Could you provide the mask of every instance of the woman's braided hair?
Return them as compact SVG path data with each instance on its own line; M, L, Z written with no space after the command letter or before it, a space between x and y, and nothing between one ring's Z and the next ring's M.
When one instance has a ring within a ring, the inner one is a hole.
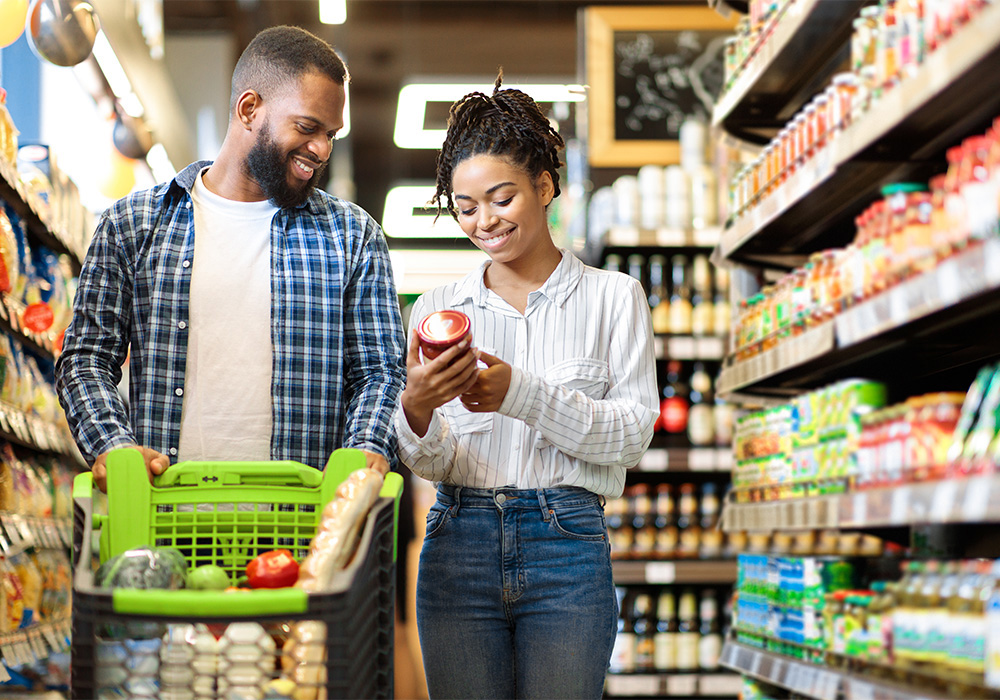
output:
M432 202L436 205L438 216L444 208L457 220L457 210L452 195L452 181L455 166L474 155L490 155L505 158L512 164L522 169L534 180L545 171L551 172L554 188L554 197L560 194L558 169L563 165L558 153L566 144L532 98L518 89L500 89L503 77L502 69L496 80L492 97L479 92L470 93L455 102L450 109L446 138L437 159L436 190Z

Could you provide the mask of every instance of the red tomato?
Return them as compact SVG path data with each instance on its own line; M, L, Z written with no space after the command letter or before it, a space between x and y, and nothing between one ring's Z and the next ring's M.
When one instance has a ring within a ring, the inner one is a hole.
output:
M247 565L246 570L249 585L253 588L278 588L289 587L297 582L299 571L299 565L288 549L279 549L259 555Z

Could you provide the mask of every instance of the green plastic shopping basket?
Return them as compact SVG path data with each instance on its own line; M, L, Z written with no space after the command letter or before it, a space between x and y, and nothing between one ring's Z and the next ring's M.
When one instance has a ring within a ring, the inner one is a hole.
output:
M326 623L326 691L329 698L391 698L395 588L396 525L403 478L390 472L365 524L357 552L345 570L337 573L328 591L310 594L295 588L240 592L146 589L103 589L94 587L92 545L95 530L100 530L99 561L139 546L171 547L182 552L190 567L211 563L225 568L234 584L241 580L247 563L259 554L276 549L289 549L299 561L307 554L323 508L350 473L366 466L363 452L344 448L333 453L323 472L296 462L188 462L174 465L150 485L142 455L135 449L114 450L108 457L108 514L94 514L92 474L83 472L74 480L74 581L71 697L94 698L103 692L96 670L102 629L127 629L129 624L227 623L243 621L291 624L302 620Z

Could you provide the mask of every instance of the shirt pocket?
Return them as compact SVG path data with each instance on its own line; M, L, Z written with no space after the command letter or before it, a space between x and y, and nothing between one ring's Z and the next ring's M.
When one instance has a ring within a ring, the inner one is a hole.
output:
M580 391L591 398L600 399L604 397L607 391L609 382L609 371L606 363L592 358L573 358L559 363L548 368L545 373L545 378L548 382L572 390Z

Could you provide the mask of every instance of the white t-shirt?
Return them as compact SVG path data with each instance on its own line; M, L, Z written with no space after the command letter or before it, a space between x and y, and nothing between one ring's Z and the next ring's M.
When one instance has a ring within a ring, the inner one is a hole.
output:
M192 189L195 239L190 288L188 344L178 461L207 460L269 460L272 425L272 353L270 327L271 294L270 253L271 221L277 210L269 201L245 202L230 201L210 191L203 182L204 169Z

